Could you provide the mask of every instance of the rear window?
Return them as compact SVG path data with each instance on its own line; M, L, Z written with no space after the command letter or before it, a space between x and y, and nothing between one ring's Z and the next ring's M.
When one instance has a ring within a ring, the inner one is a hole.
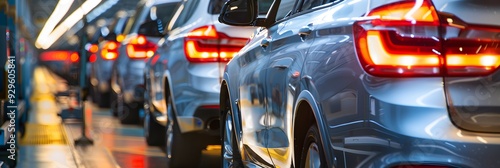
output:
M208 12L208 13L213 14L218 14L220 13L223 6L226 1L227 0L211 0L209 5Z
M156 8L156 10L154 6L152 10L155 10L157 16L157 19L159 19L162 21L164 28L168 22L169 23L173 16L177 6L178 6L178 3L169 3L165 4L157 5Z

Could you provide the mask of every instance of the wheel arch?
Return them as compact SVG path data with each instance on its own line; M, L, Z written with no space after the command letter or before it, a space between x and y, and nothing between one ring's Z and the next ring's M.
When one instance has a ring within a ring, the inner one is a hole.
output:
M170 114L167 110L167 116L170 117L174 117L176 120L177 113L176 115L177 111L176 104L173 102L175 102L175 98L173 94L173 90L171 86L172 86L171 75L169 71L167 70L166 70L163 75L163 79L162 77L163 83L163 91L164 101L168 101L167 100L167 97L169 97L171 98L173 103L172 103L174 114ZM169 116L169 115L173 115L174 116ZM164 102L166 103L168 102ZM166 92L167 91L169 92Z
M241 124L241 118L239 114L238 100L233 98L233 97L237 97L234 92L231 92L231 90L230 85L228 81L224 79L221 83L220 98L220 104L221 118L223 115L224 111L227 107L228 108L232 109L233 121L234 128L238 145L239 145L241 138L241 129L242 131ZM225 103L221 103L222 102L227 100L229 100L229 102ZM230 106L227 105L229 104ZM222 118L221 119L223 122ZM220 125L223 126L225 125Z
M299 167L296 165L300 164L301 156L302 151L306 133L311 125L315 124L318 128L322 145L324 149L324 155L326 159L327 163L327 167L332 167L334 163L330 163L330 158L333 158L333 152L330 148L330 141L329 139L327 125L324 119L323 119L319 105L312 94L312 93L307 90L303 90L299 95L297 99L296 104L294 111L293 124L294 122L293 128L294 148L293 164L295 167Z

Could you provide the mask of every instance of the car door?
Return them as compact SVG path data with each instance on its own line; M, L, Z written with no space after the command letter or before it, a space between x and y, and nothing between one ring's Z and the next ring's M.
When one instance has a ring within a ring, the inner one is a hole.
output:
M323 6L323 0L298 0L294 8L288 16L284 18L284 27L275 35L270 43L269 64L266 68L267 74L266 78L267 84L265 88L266 95L268 122L268 135L269 133L268 148L269 152L276 167L293 167L290 165L293 156L292 147L294 142L293 133L293 108L294 98L299 92L299 87L300 73L306 56L310 47L314 40L314 34L315 25L322 21L324 10L328 9Z
M269 41L268 29L260 28L254 36L253 41L257 41L254 46L248 47L250 50L236 59L239 65L240 69L238 80L238 88L239 95L238 102L240 109L242 137L242 143L244 147L244 152L250 156L249 158L251 162L261 164L261 166L272 166L266 147L267 145L267 129L266 105L264 88L265 80L265 71L269 58L266 54L266 47L262 46L256 46Z

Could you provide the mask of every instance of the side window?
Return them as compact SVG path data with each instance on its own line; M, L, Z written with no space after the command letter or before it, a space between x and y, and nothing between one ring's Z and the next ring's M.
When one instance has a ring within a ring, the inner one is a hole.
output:
M297 0L281 0L281 2L278 9L277 14L276 20L280 20L284 18L289 15L289 14L292 10L295 4L295 1Z
M196 7L199 1L200 0L190 0L188 1L179 7L179 10L182 10L178 16L177 17L177 18L172 19L173 23L169 29L170 30L172 30L183 25L189 20L190 16L192 16L195 11L194 10Z
M274 0L259 0L258 2L259 14L264 15L268 13L269 9L272 4Z
M300 11L304 11L310 9L314 7L319 6L323 4L323 0L303 0L303 2L300 8Z

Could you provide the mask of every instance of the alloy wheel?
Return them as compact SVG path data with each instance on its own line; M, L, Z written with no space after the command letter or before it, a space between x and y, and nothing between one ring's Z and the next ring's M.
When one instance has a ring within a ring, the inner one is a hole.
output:
M232 123L233 123L231 114L228 109L228 112L226 113L225 125L224 129L223 142L222 155L223 153L223 166L224 168L228 168L233 167L234 162L233 153L234 141L234 136L232 127Z
M166 149L167 161L170 162L170 160L172 157L172 152L173 128L173 124L174 124L171 117L169 116L173 116L168 114L173 112L173 108L172 106L173 104L171 99L170 96L168 96L166 97L167 101L167 112L166 117L167 115L166 132Z
M313 142L309 145L308 149L305 162L305 168L319 168L321 165L321 158L319 149L318 145L314 142Z

